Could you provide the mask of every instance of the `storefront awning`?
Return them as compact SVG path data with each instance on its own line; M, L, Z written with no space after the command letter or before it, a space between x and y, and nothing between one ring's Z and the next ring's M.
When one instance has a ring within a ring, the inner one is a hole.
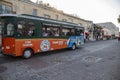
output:
M89 32L85 32L85 35L89 35L90 33Z

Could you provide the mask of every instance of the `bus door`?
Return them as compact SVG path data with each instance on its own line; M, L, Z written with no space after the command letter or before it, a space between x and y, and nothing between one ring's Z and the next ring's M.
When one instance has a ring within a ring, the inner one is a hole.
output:
M76 32L75 36L76 34L76 40L77 40L76 44L79 46L80 46L84 45L84 28L76 28L75 32Z
M2 47L2 27L3 23L1 19L0 20L0 51Z
M16 22L15 21L14 23L15 19L14 17L2 17L3 22L4 22L2 30L2 44L3 52L9 54L10 56L13 52L14 54L15 48L14 44L15 46L15 37L14 39L15 33L15 28L16 24L15 26Z
M68 41L67 40L68 48L73 48L74 44L76 46L74 47L79 47L83 45L84 45L84 36L83 31L84 33L84 28L78 28L74 29L75 28L71 29L71 32L75 31L74 32L74 34L72 35L70 35L70 37Z

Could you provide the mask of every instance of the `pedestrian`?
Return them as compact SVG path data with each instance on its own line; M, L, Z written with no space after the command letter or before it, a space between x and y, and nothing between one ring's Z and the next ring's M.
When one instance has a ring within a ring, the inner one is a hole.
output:
M120 35L118 38L118 41L120 41Z

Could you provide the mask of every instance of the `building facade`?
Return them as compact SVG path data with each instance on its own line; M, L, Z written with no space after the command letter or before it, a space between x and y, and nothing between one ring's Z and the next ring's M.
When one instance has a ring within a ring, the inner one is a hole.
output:
M110 30L111 35L114 37L118 37L119 35L119 29L116 25L111 22L106 22L104 23L100 23L96 24L99 25L103 28L105 28L109 30Z
M84 27L85 27L85 32L90 34L89 35L90 40L93 40L93 32L92 34L93 28L93 22L91 21L85 20L80 18L76 16L71 15L63 12L64 11L57 10L56 8L52 7L48 4L44 4L44 3L40 1L40 2L35 3L29 0L0 0L0 14L8 13L19 14L28 14L38 16L49 18L58 20L66 22L72 22Z

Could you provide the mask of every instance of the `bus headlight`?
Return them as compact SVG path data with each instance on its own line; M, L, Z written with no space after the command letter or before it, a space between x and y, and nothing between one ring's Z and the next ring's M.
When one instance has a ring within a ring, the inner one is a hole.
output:
M6 46L6 49L10 49L10 46Z

